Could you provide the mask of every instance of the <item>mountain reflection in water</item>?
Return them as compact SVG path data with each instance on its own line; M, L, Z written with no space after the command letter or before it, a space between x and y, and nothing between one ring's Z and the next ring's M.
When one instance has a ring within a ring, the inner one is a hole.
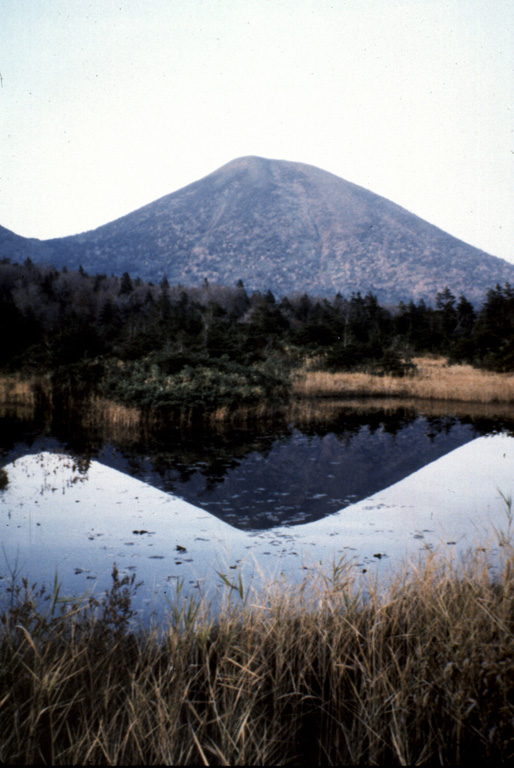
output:
M105 442L91 434L62 428L43 433L34 425L6 417L0 419L3 465L24 454L50 450L68 451L85 460L92 458L178 496L242 530L260 530L283 525L293 525L317 520L395 483L431 462L482 434L496 432L502 425L455 417L423 417L408 409L400 409L394 413L377 410L365 413L342 409L336 418L307 426L291 425L261 434L247 431L233 431L224 435L205 434L185 437L177 434L155 435L127 444Z

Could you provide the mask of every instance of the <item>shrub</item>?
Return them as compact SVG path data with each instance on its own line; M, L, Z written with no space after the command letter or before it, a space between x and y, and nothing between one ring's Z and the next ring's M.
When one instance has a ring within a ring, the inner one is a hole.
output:
M411 359L397 350L391 348L385 350L381 358L378 363L378 373L398 377L402 377L414 374L416 370L416 366Z
M164 373L157 364L149 359L135 362L113 362L108 366L103 382L103 394L124 404L137 406L147 411L163 410L170 411L186 409L201 412L222 406L233 408L240 405L253 405L261 402L274 403L282 402L288 397L290 384L287 373L270 365L246 366L221 357L207 365L203 363L196 366L185 365L171 374Z

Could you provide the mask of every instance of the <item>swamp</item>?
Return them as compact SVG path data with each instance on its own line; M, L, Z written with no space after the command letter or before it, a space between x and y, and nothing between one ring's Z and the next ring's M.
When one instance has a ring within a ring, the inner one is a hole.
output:
M184 430L145 430L137 425L103 429L87 426L87 417L37 409L6 409L0 420L2 463L9 482L1 496L3 562L0 576L6 585L15 573L37 583L58 581L69 597L107 590L115 563L122 577L134 575L142 583L138 596L138 613L146 622L167 611L179 584L182 595L197 594L214 599L214 585L223 586L226 573L247 578L297 575L316 564L331 567L342 559L354 569L371 575L399 562L400 556L384 532L394 530L397 541L408 530L413 555L434 548L429 525L414 527L412 511L393 525L386 504L378 504L370 524L376 531L363 550L351 529L333 532L331 544L324 541L323 525L351 519L360 504L447 458L453 457L453 483L469 506L469 519L460 521L463 529L451 535L467 542L476 502L470 495L468 474L480 474L479 460L475 469L462 461L458 449L487 437L513 438L514 420L508 407L475 406L474 413L453 415L447 406L432 404L423 412L411 402L347 404L330 400L292 411L281 422L250 427ZM492 477L487 489L492 501L512 492L505 484L505 469L498 466L497 478ZM411 494L411 504L420 507L426 490L421 479ZM451 506L454 490L441 483L442 500ZM306 530L310 546L301 542Z
M188 288L55 269L5 261L0 264L0 321L13 332L5 336L0 384L0 622L0 761L13 764L467 764L472 759L488 766L511 761L514 754L514 553L512 539L514 484L514 294L510 286L492 288L479 308L443 289L432 308L421 303L382 308L372 295L321 301L306 296L277 299L270 293L248 296L243 286Z

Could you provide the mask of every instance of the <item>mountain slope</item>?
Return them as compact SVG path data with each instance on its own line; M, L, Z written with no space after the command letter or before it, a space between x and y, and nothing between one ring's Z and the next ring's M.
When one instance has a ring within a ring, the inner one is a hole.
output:
M0 226L0 258L9 258L14 262L24 262L28 257L36 261L44 261L51 258L54 252L54 248L45 244L50 241L43 241L33 238L25 238L16 234L4 227Z
M204 279L232 286L241 278L248 289L270 289L277 294L304 292L329 296L371 290L384 302L411 298L431 300L447 284L453 292L480 301L489 286L514 280L514 265L485 253L449 235L392 202L320 169L300 163L245 157L233 161L200 180L111 223L87 233L40 243L40 251L31 240L32 258L74 268L82 265L88 272L129 273L156 282L166 273L169 281L192 285Z

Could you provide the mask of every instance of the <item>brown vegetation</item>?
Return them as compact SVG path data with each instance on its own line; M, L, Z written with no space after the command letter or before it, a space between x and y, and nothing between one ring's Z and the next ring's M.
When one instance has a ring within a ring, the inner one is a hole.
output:
M35 403L34 389L35 379L32 377L28 377L17 375L10 375L4 374L0 376L0 404L5 407L22 407L33 408Z
M101 433L106 433L110 439L122 439L129 435L140 428L142 423L142 419L140 410L134 407L128 407L101 397L96 396L92 396L89 401L86 407L82 409L83 415L83 426L87 428L92 428L97 430Z
M185 408L180 411L174 411L169 418L162 412L145 411L135 406L128 406L98 395L93 394L84 401L76 402L68 401L67 406L74 410L74 416L84 428L91 429L109 439L127 439L140 429L153 430L165 426L186 430L199 424L211 429L248 426L256 423L269 424L284 415L286 408L282 403L270 403L263 401L252 404L242 404L235 407L221 405L202 413L200 421L192 408ZM3 374L0 378L0 410L15 412L21 418L30 418L34 416L43 395L44 405L52 407L52 385L46 377L27 377Z
M514 415L514 378L513 374L484 371L468 365L448 365L443 358L421 357L414 359L416 370L413 375L401 377L379 376L361 372L337 373L316 370L314 362L307 364L294 374L292 398L288 404L263 402L235 407L221 406L204 412L201 424L212 429L246 426L257 423L263 425L282 418L301 421L328 418L330 409L345 407L359 410L376 407L396 409L401 406L413 408L426 415L449 413L493 417ZM142 413L140 408L127 406L93 394L80 408L80 419L85 428L93 428L111 438L124 438L142 428L151 430L163 425L163 414ZM42 397L47 407L52 403L51 385L46 377L23 377L19 375L0 375L0 408L5 409L16 409L19 415L32 416ZM186 409L175 415L168 425L186 430L193 425L192 411Z
M425 400L412 397L408 398L396 397L370 397L364 398L352 398L348 399L328 398L298 398L294 400L287 412L287 420L300 426L315 423L326 423L336 418L343 412L363 415L375 411L392 415L398 413L399 409L410 411L424 417L446 417L496 420L506 420L514 423L514 404L504 403L474 403L444 400Z
M338 398L343 399L369 397L379 398L386 397L416 398L430 400L476 403L514 403L514 375L507 373L497 373L474 368L470 365L449 365L443 357L418 357L413 360L417 367L416 372L411 376L397 377L385 375L379 376L360 372L344 373L332 373L315 369L312 364L299 371L293 386L294 396L302 398Z
M493 581L487 555L477 550L463 569L428 554L423 565L398 573L387 588L371 587L367 598L358 597L348 568L336 566L330 574L313 575L293 592L281 584L259 594L245 595L243 584L225 579L230 594L216 621L209 617L205 605L183 600L170 609L168 629L129 632L130 609L127 583L113 573L114 586L100 606L71 604L59 615L55 591L45 609L35 609L36 599L27 584L12 595L11 606L2 613L0 647L0 760L5 764L97 764L312 765L503 764L512 761L514 750L514 610L513 553L504 540L504 563Z

